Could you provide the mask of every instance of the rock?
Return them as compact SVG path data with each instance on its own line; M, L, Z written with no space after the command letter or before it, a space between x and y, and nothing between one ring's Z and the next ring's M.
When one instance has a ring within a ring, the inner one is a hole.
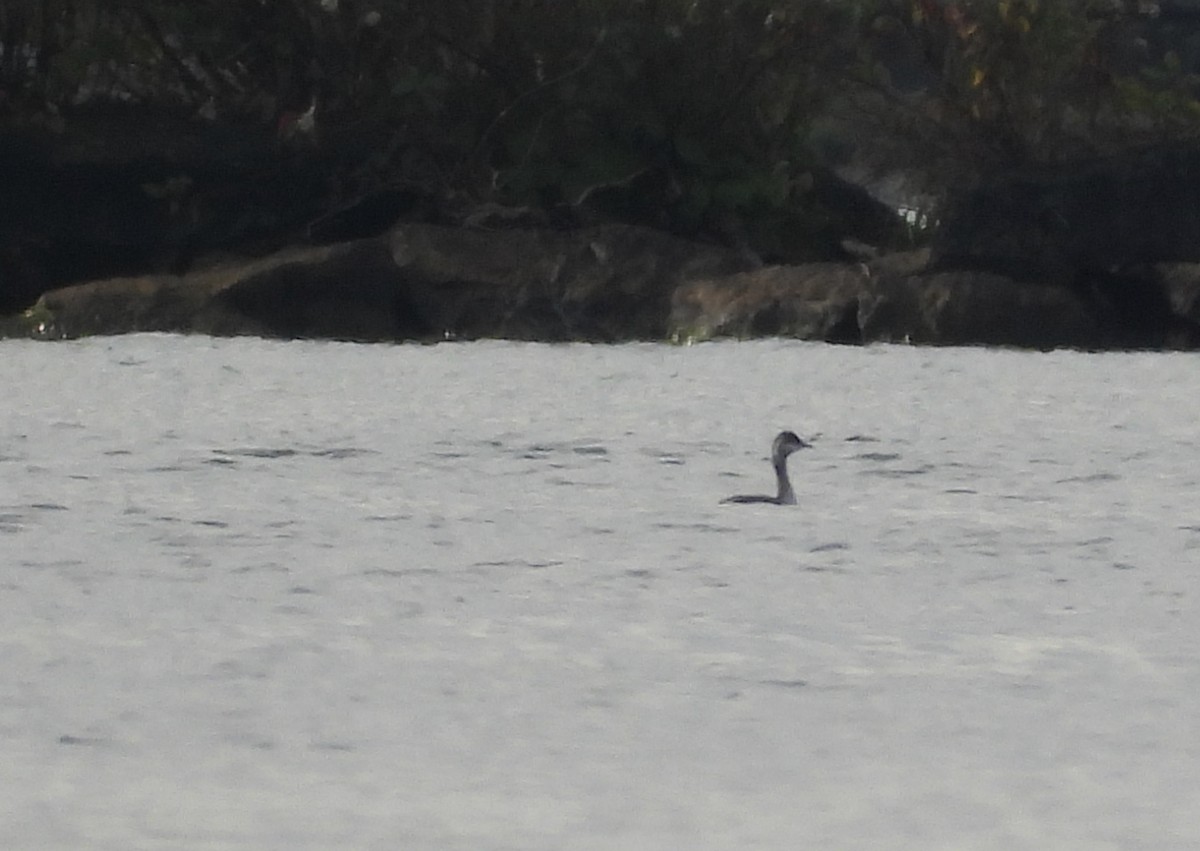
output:
M0 186L4 187L4 204L0 206L0 314L21 311L50 289L90 279L186 270L195 255L231 248L266 253L287 243L321 208L325 197L319 162L282 155L271 135L258 129L145 116L135 110L72 118L67 133L0 128Z
M1122 347L1160 347L1190 335L1197 320L1179 314L1178 299L1156 269L1161 264L1200 263L1200 209L1194 201L1200 193L1200 149L1186 144L1156 147L1073 166L1026 170L965 192L949 204L933 246L932 266L943 270L970 269L991 272L1020 281L1061 287L1085 302L1106 345Z
M27 314L29 329L35 336L64 337L142 332L164 332L280 336L279 329L301 326L311 333L296 336L335 336L352 326L364 333L345 335L353 338L374 339L393 322L386 308L389 290L388 274L395 275L386 246L378 241L365 241L337 246L289 250L258 260L225 263L210 269L181 276L161 275L107 279L48 291Z
M1173 319L1169 336L1165 343L1169 348L1188 349L1200 348L1200 263L1181 263L1177 264L1157 264L1155 271L1168 299Z
M1156 265L1155 270L1162 282L1174 314L1190 322L1200 324L1200 263L1164 263Z
M772 266L728 276L696 280L677 288L672 301L670 335L673 340L691 341L720 337L788 336L803 339L836 342L862 342L858 321L859 301L869 277L861 266L852 264L819 263L793 266Z
M289 338L316 337L367 341L493 337L539 340L603 340L664 339L671 295L683 281L700 276L716 276L746 269L748 261L737 251L694 244L645 228L612 224L568 233L548 230L481 231L410 223L395 227L385 236L329 246L287 250L258 260L225 263L212 269L185 274L120 278L77 285L46 293L13 330L38 336L62 337L142 331L250 334Z
M994 273L962 270L877 278L859 301L858 323L863 341L927 343L942 345L1001 345L1042 349L1061 347L1093 348L1102 345L1104 336L1085 301L1066 288L1020 282Z
M566 232L547 229L480 230L406 223L381 236L327 246L286 250L258 260L228 262L188 274L109 279L51 291L19 319L0 322L0 334L56 338L147 331L380 341L498 338L552 341L695 340L722 336L745 337L779 336L847 343L886 341L952 345L1004 345L1034 348L1200 347L1200 264L1160 264L1143 270L1163 295L1161 304L1130 306L1119 298L1129 287L1098 274L1063 285L1022 280L985 270L927 268L924 253L884 254L866 263L821 263L755 268L741 252L688 242L641 226L607 225Z
M930 265L930 250L926 248L894 252L880 255L865 262L872 277L916 275L926 271Z
M421 316L433 331L461 337L497 336L521 339L582 340L664 339L672 293L682 282L698 277L722 275L748 268L750 261L737 251L688 242L645 227L606 225L567 232L536 230L477 231L407 224L392 231L392 253Z
M1004 345L1038 348L1101 346L1106 335L1085 301L1068 289L1020 282L992 273L968 271L913 273L918 258L880 258L879 267L894 269L900 273L870 275L858 264L812 264L790 267L771 267L716 279L696 280L676 291L671 314L671 337L687 341L726 336L742 338L775 335L841 343L904 342L949 345Z

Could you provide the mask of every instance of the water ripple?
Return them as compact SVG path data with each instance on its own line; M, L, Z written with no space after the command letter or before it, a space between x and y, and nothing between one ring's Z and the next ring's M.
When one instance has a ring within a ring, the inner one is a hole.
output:
M1084 484L1102 482L1119 481L1121 477L1115 474L1104 472L1089 475L1066 478L1057 480L1055 484Z
M897 479L925 475L935 470L936 466L927 464L919 467L903 469L872 469L859 471L859 475L881 478L893 478Z
M321 449L301 449L286 447L241 447L237 448L219 448L211 451L219 458L212 460L242 457L268 459L290 458L300 456L338 460L378 454L377 450L372 450L353 447L336 447Z
M829 552L849 550L851 546L847 543L841 542L832 542L828 543L822 544L810 548L809 552L814 553Z
M483 561L473 563L471 567L475 568L496 567L513 567L537 569L543 569L551 567L561 566L564 562L557 560L542 560L511 559L507 560Z

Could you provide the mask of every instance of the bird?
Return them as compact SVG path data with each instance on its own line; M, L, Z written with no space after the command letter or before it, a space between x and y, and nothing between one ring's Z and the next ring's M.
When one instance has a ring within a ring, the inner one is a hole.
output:
M747 494L731 496L723 500L721 504L748 504L757 503L761 504L790 505L796 504L796 499L787 471L787 456L800 449L811 447L811 444L801 439L792 431L782 431L775 438L772 445L772 463L775 471L777 483L777 492L776 496Z

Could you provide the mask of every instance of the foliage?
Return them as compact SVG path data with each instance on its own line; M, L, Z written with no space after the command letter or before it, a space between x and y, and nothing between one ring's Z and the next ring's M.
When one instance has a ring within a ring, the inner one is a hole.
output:
M811 158L807 141L810 123L830 91L829 70L850 48L865 4L814 0L379 0L27 0L0 12L0 42L7 47L1 103L29 114L119 101L228 121L274 122L288 135L307 111L321 149L332 161L334 193L350 196L382 183L411 180L510 204L569 205L606 196L629 214L683 231L712 230L749 218L773 222L785 231L801 218L823 215L804 194ZM15 69L11 60L23 44L35 45L30 65Z
M1142 51L1148 20L1110 0L892 0L870 22L872 51L859 68L858 106L902 142L883 157L893 165L917 154L928 172L939 172L942 186L1007 168L1075 161L1159 141L1195 138L1200 127L1197 79L1170 51L1158 57ZM906 63L919 65L920 91L907 93L890 78L891 69L879 63L879 56L900 53Z
M114 102L205 119L275 128L283 145L307 140L326 165L331 202L354 198L378 186L401 182L516 205L598 205L617 214L691 233L705 230L776 253L805 254L804 237L838 225L812 194L813 139L831 103L854 113L847 131L859 157L936 174L942 185L1020 164L1059 163L1158 139L1195 137L1200 118L1195 78L1174 53L1130 58L1140 18L1107 0L353 0L14 0L0 5L0 121L61 123L75 112ZM904 67L916 86L898 79Z

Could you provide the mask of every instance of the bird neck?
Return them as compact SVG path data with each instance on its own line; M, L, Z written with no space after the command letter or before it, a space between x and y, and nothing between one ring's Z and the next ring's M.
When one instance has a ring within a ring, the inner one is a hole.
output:
M794 504L796 500L788 474L787 467L787 456L776 458L773 463L777 480L777 497L780 504Z

